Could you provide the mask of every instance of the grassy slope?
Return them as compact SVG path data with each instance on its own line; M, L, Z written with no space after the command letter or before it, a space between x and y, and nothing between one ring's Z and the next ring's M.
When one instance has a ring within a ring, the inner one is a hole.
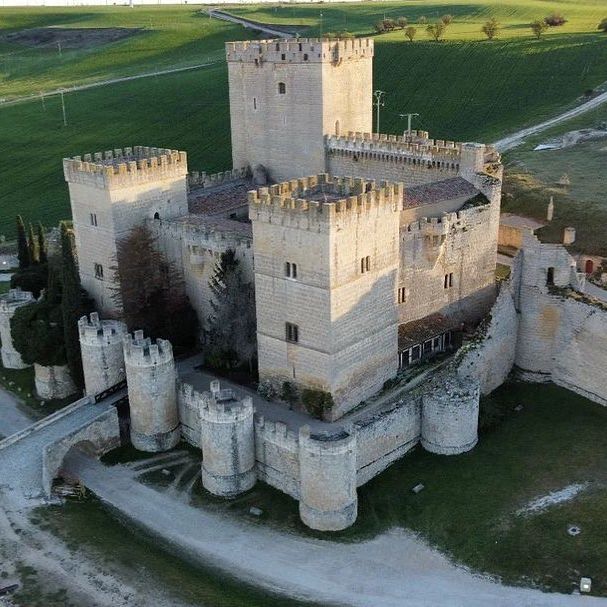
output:
M607 37L593 32L604 11L599 0L541 2L534 0L506 1L472 0L465 4L444 0L436 3L402 2L324 6L244 7L235 9L253 18L286 23L293 20L310 26L310 33L317 33L319 13L322 9L324 31L345 28L363 34L384 14L417 19L422 13L431 18L449 12L457 17L444 44L430 43L422 30L413 45L405 41L401 31L376 37L375 84L388 92L380 130L396 133L404 127L399 112L417 111L423 114L414 126L428 128L436 137L488 140L550 115L605 79L603 66L607 63ZM69 214L67 190L62 181L60 161L63 156L139 143L179 147L188 150L192 169L221 170L230 166L229 129L225 68L162 77L67 95L69 126L63 129L57 99L46 99L46 112L39 101L0 108L0 131L6 152L0 161L0 234L13 235L13 218L16 211L48 225ZM240 28L206 19L190 8L87 9L50 9L6 10L0 16L2 28L11 30L47 24L143 26L151 18L153 28L142 35L98 49L95 53L64 53L64 64L42 57L22 61L21 72L13 68L11 77L0 82L0 93L35 92L44 87L53 88L68 81L99 79L173 64L196 63L221 53L222 41L249 35ZM569 20L568 25L550 32L542 41L531 40L526 23L553 10L561 10ZM504 23L500 41L482 42L479 27L493 13ZM18 54L8 59L8 65L19 64Z
M566 122L540 135L531 138L518 148L507 153L505 158L507 166L502 209L506 211L522 213L544 221L549 197L553 195L555 203L554 221L539 232L543 240L559 241L564 227L574 225L577 230L577 237L572 249L607 256L607 240L604 227L607 223L607 205L604 194L607 183L604 167L607 156L607 139L584 143L561 150L532 151L536 145L572 130L595 127L607 120L607 107L604 106L577 118ZM571 180L571 186L565 189L555 183L565 172Z
M8 99L14 96L29 94L95 81L176 67L223 60L223 44L225 40L239 38L242 29L201 15L198 8L176 7L138 7L135 11L125 7L48 8L4 9L0 14L0 33L32 28L54 26L94 28L99 27L116 27L141 28L141 33L124 40L88 49L64 49L60 58L56 47L32 49L14 43L0 42L0 97Z

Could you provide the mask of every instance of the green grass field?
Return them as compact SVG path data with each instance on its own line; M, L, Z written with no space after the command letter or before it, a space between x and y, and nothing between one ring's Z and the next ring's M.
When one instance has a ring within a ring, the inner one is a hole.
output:
M405 40L402 31L376 36L375 85L387 92L380 130L397 133L405 126L398 113L415 110L423 115L413 125L442 138L491 141L506 133L538 121L576 103L585 90L597 87L606 79L607 36L596 32L596 24L607 12L601 0L543 2L536 0L472 0L464 5L453 0L423 3L408 0L396 2L366 2L357 4L242 7L233 9L253 19L305 25L310 36L319 33L321 18L323 31L347 29L358 34L369 33L374 22L383 17L404 15L415 22L422 14L431 19L448 12L456 16L444 43L431 43L421 29L414 44ZM13 219L17 212L50 225L69 214L68 198L61 171L61 157L128 145L143 144L177 147L188 151L192 170L222 170L230 167L229 120L225 63L217 67L136 81L65 95L69 126L63 127L59 99L53 98L0 107L0 131L5 152L0 159L0 235L14 236ZM6 9L0 12L0 33L45 25L143 27L141 35L86 51L64 51L60 60L55 49L26 50L14 44L0 43L0 98L28 94L73 84L203 62L223 56L223 41L251 36L252 32L207 18L191 7L116 8ZM561 11L569 21L563 28L552 28L541 41L533 40L527 25L530 20L547 15L554 10ZM493 14L503 23L498 41L482 41L479 26Z

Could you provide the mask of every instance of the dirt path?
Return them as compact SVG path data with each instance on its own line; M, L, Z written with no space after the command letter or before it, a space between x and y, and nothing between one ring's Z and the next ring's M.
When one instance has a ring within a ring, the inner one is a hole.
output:
M590 100L553 118L533 126L521 130L497 141L493 145L501 152L505 152L521 145L527 137L540 133L558 124L583 114L602 105L607 102L607 91Z
M222 20L242 25L246 29L250 29L281 38L290 38L294 36L292 34L267 25L263 25L247 19L238 17L224 11L209 9L209 16Z

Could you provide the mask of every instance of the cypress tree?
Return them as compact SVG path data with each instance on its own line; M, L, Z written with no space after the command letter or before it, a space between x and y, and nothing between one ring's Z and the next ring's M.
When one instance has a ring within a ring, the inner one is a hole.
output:
M22 269L29 267L31 264L31 254L28 243L25 226L22 218L19 214L16 219L17 223L17 234L18 252L19 268Z
M48 258L47 253L47 246L45 233L44 228L40 222L37 225L37 235L38 251L39 263L46 263Z
M39 263L39 256L37 240L34 234L34 230L32 225L30 222L28 232L28 246L30 253L30 259L32 264L36 264Z
M73 233L66 222L61 222L62 283L61 306L63 330L63 338L67 363L74 383L80 387L84 387L84 380L77 322L80 317L94 310L93 302L81 285L77 264L74 254Z

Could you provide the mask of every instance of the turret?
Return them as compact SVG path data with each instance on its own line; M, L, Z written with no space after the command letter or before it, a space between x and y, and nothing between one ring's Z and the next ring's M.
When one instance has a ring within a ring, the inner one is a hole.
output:
M176 395L176 374L172 348L169 341L158 338L154 344L150 338L144 338L143 331L135 331L134 336L124 335L123 348L131 418L131 441L134 447L142 451L157 452L169 450L177 444L180 438L179 422Z
M480 391L478 380L470 379L461 379L456 376L441 376L441 381L436 383L430 391L423 396L422 409L421 444L428 451L439 454L450 455L463 453L472 449L478 441L478 422Z
M299 438L300 484L300 497L299 508L301 520L310 528L323 531L335 531L345 529L355 522L357 514L356 471L356 437L353 431L339 430L332 433L311 433L309 426L300 429Z
M85 390L87 395L96 395L119 383L125 379L123 340L126 330L124 323L114 320L100 320L98 313L94 312L89 317L83 316L78 322L80 344L85 383Z
M240 399L236 398L232 390L222 390L217 380L211 382L211 391L202 395L200 411L201 424L202 468L202 484L211 494L227 497L232 497L251 489L256 482L253 407L251 396Z
M22 291L18 288L10 291L0 297L0 324L1 356L3 368L12 369L22 369L28 366L23 362L19 353L15 350L12 339L10 321L17 309L20 307L35 302L32 292Z

